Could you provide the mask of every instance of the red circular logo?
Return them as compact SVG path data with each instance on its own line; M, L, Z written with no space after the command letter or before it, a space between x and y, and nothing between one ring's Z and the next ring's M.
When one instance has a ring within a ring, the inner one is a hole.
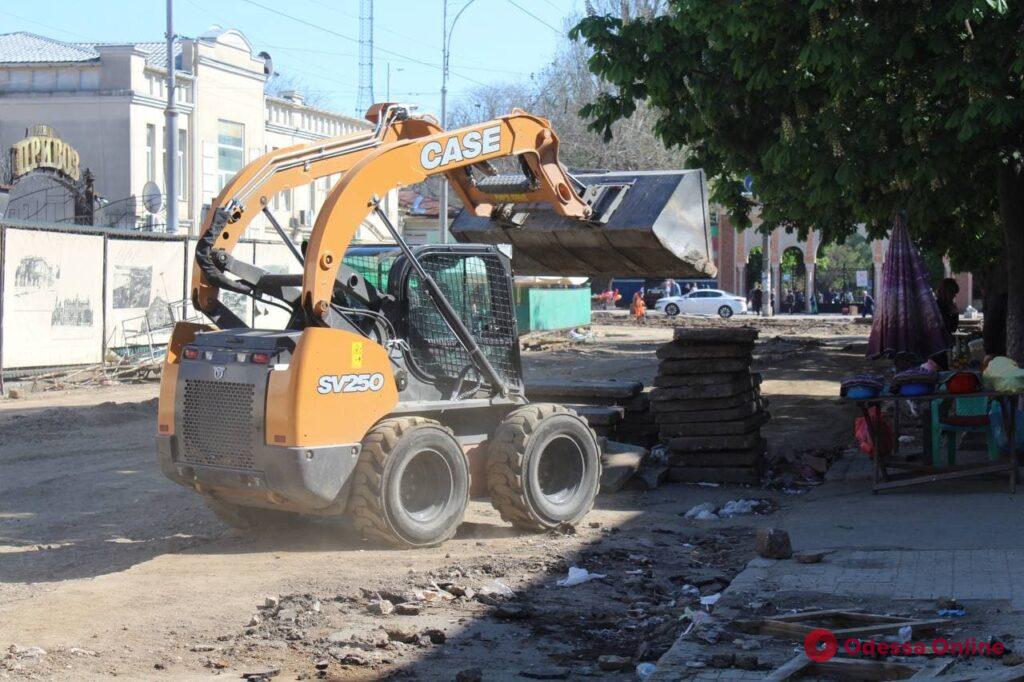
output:
M830 631L826 629L815 629L808 633L804 641L804 647L806 656L811 660L815 662L825 662L833 658L838 650L838 644L835 635Z

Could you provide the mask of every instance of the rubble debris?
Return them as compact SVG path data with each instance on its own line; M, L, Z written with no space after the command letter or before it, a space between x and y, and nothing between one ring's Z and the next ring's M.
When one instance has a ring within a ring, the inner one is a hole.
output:
M524 620L530 618L530 612L522 607L509 604L503 604L494 611L494 615L498 618L504 620Z
M631 659L622 656L612 655L603 655L598 658L598 665L601 670L606 671L616 671L624 669L631 664Z
M250 671L246 671L242 673L241 677L250 682L261 682L275 677L279 675L281 671L279 667L265 667Z
M513 590L499 579L495 579L480 588L480 593L486 595L494 595L507 597L511 597L515 594Z
M536 666L522 671L519 673L521 677L540 680L563 680L569 678L570 672L568 668L557 666Z
M774 528L762 528L757 531L756 551L759 556L772 559L788 559L792 557L793 552L788 533L780 529Z
M803 551L805 552L794 553L793 558L797 563L806 564L813 564L820 563L828 552L821 551Z
M397 641L405 643L413 643L417 641L419 634L418 629L413 626L399 625L391 625L385 628L390 641Z
M394 610L394 604L385 598L371 602L367 607L368 611L376 615L390 615Z
M420 614L421 610L419 607L409 603L400 603L395 605L394 613L397 615L410 616L416 616Z
M640 469L648 452L647 448L609 440L604 442L601 448L602 455L601 488L602 493L614 493L621 489Z

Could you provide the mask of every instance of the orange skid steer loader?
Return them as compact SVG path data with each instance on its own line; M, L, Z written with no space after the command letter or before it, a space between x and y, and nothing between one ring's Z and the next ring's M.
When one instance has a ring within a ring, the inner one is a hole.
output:
M213 324L178 323L163 367L158 418L158 460L168 478L194 489L223 520L236 527L264 527L301 515L349 515L363 535L403 547L432 546L452 537L463 517L471 489L484 487L503 519L525 529L540 530L578 521L593 507L602 464L596 435L575 412L555 404L529 404L524 395L509 257L499 246L480 244L409 246L379 205L388 190L445 174L472 215L499 220L514 206L545 205L570 223L599 223L610 202L599 186L579 184L558 162L558 140L545 120L518 111L498 119L448 132L396 105L376 105L368 117L378 125L371 133L277 151L249 164L226 186L210 210L196 251L192 300ZM292 243L266 208L273 193L335 173L343 174L326 199L304 250ZM303 267L302 275L272 274L232 257L230 252L254 216L262 210ZM218 299L222 288L286 308L290 320L283 330L251 329ZM390 232L394 245L350 248L350 240L370 213ZM519 174L499 176L490 162L507 156L518 161Z

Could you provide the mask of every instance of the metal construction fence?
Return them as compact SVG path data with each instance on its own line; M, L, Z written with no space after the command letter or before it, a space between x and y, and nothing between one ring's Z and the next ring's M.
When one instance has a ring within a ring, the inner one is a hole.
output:
M48 368L113 363L139 357L156 362L176 321L198 317L188 298L196 240L183 236L53 223L47 224L4 219L0 224L0 372L9 377ZM232 254L274 273L298 273L299 265L281 242L241 241ZM245 296L223 291L221 299L248 323L264 328L282 328L288 319L284 311L257 303Z

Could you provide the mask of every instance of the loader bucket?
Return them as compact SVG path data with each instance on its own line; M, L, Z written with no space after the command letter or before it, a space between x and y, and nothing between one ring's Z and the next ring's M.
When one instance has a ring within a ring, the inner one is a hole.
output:
M546 205L518 205L502 220L478 217L463 210L454 220L451 231L457 241L465 243L512 244L513 271L518 275L552 275L598 277L715 277L717 269L712 260L710 227L705 176L702 170L676 171L588 171L574 176L588 187L584 197L601 195L595 203L595 222L585 222L561 217Z

